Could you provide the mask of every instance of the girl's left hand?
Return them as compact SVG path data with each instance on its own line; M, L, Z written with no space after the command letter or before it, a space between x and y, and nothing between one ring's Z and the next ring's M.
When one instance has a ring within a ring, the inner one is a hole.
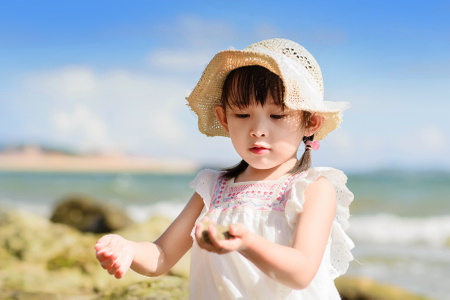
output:
M213 222L206 217L198 223L195 230L195 234L196 240L200 248L219 254L225 254L233 251L237 251L245 249L251 234L244 225L239 223L235 224L231 224L229 227L229 231L232 236L232 239L219 240L216 236L216 229ZM203 230L208 230L209 235L210 243L205 241L203 237ZM210 222L209 227L205 229L204 222Z

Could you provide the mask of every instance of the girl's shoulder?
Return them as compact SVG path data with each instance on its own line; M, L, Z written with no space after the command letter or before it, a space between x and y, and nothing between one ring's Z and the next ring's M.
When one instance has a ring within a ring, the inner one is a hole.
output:
M333 279L345 273L349 265L349 262L354 259L350 251L355 245L345 232L349 225L350 212L349 208L354 198L353 193L346 187L347 177L342 171L333 168L325 167L318 167L310 169L299 176L293 186L290 198L286 205L286 214L289 226L294 228L297 220L298 214L303 211L303 206L306 200L305 195L306 188L312 183L316 182L320 178L326 178L333 186L336 193L336 214L334 219L330 236L330 262L329 269L330 275Z
M286 205L286 212L290 225L294 226L297 218L297 215L303 211L303 207L306 200L305 196L305 192L309 185L315 182L320 178L326 178L331 184L336 192L337 210L337 222L344 229L348 228L349 211L349 207L354 198L353 193L346 187L347 177L342 171L328 167L315 167L297 175L294 180L290 184L292 187Z
M211 169L203 169L198 172L194 181L201 178L217 178L218 176L222 176L226 173L224 171L220 171Z
M334 168L328 167L315 167L303 172L296 175L294 180L297 187L302 186L305 188L310 184L316 181L321 177L325 178L335 187L342 187L346 185L348 179L346 175L340 170Z
M193 189L204 199L211 198L212 193L212 189L219 177L220 179L226 172L209 169L204 169L199 171L195 178L190 184L189 186Z

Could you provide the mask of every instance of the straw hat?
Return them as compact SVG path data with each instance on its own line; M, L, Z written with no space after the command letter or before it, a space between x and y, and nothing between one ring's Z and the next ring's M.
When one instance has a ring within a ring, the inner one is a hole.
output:
M282 79L285 89L284 102L286 106L291 109L308 111L322 115L324 119L322 126L315 135L316 140L322 139L329 133L338 127L341 122L341 112L350 106L344 102L334 102L324 101L324 94L322 74L319 65L311 54L299 44L286 39L269 39L251 45L242 50L225 50L216 54L204 71L201 78L195 88L186 99L190 107L198 116L198 122L199 130L208 136L228 136L227 132L223 129L216 117L214 111L215 106L221 105L222 88L227 75L234 69L245 66L258 65L266 68L277 75Z

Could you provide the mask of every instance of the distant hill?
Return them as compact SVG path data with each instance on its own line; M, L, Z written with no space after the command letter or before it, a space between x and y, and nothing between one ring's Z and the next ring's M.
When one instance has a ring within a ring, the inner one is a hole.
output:
M78 172L161 172L180 173L193 172L198 169L197 163L193 161L174 158L160 158L140 156L131 156L121 152L103 153L80 153L62 148L56 147L29 145L9 145L0 149L0 171L45 171Z
M40 152L44 154L59 154L71 156L77 156L82 155L75 151L67 148L50 145L23 144L0 144L0 153L22 153L30 151L36 151Z

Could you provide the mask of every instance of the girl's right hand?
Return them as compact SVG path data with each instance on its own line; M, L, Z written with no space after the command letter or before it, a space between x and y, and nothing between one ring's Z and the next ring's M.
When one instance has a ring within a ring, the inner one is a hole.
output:
M114 234L110 234L104 236L98 240L95 246L96 256L100 263L103 268L107 270L109 274L114 275L118 279L122 278L126 273L129 269L132 263L135 256L136 251L134 247L132 242L125 239L118 235Z
M252 234L244 225L239 223L229 225L229 234L232 236L228 239L219 239L217 233L215 223L208 218L209 217L204 217L196 226L195 231L195 235L197 243L199 247L205 250L219 254L225 254L234 251L238 251L245 250L250 238ZM204 230L208 230L208 241L205 240L204 235Z

